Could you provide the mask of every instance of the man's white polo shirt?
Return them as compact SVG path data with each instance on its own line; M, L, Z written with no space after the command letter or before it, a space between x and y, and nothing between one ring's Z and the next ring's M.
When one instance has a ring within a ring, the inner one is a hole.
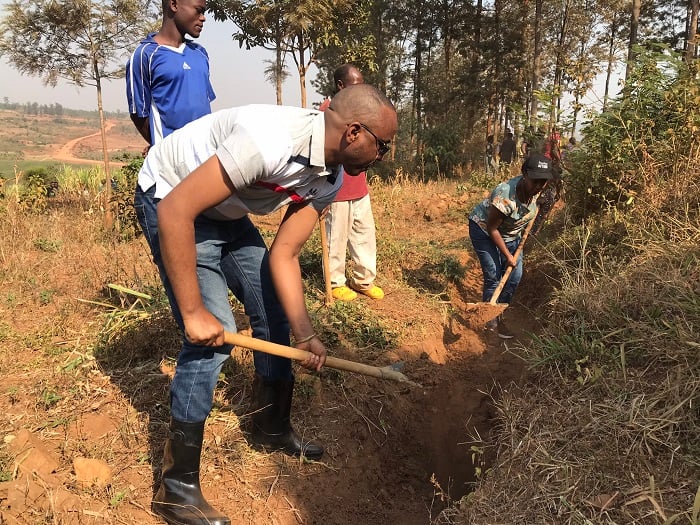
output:
M332 202L342 183L340 170L326 168L324 152L325 129L323 113L315 110L284 106L262 105L251 105L219 111L202 117L177 130L150 149L138 177L139 186L145 191L155 185L155 198L163 198L181 181L215 153L236 189L233 195L214 208L222 219L238 219L249 213L265 215L293 202L313 201L314 208L320 211Z

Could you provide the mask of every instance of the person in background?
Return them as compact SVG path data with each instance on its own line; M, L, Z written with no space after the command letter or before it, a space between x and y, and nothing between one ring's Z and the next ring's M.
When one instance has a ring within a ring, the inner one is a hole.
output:
M547 139L544 144L544 149L543 154L557 163L561 160L561 136L559 132L554 128Z
M376 233L367 180L365 171L354 177L344 177L342 186L330 208L325 220L329 253L329 271L333 298L344 301L353 301L357 296L357 292L376 300L381 300L384 296L383 290L374 283L377 274L376 263ZM345 64L335 69L334 78L336 93L349 86L364 83L363 75L353 64ZM351 280L347 283L346 270L346 248L353 262ZM385 153L389 151L386 143L380 144L378 138L378 147ZM325 110L333 99L327 99L328 104L322 104L320 109Z
M566 146L562 152L561 157L562 163L564 163L568 155L575 150L577 146L577 142L576 138L572 136L572 137L569 138Z
M552 177L552 164L550 159L533 151L523 164L521 174L497 186L488 197L478 204L472 211L469 217L469 237L480 262L483 275L482 301L489 302L506 270L510 265L513 269L498 299L498 303L510 304L522 276L522 253L516 260L513 256L519 244L524 231L530 221L536 216L537 208L536 197ZM487 323L487 329L495 331L500 338L509 339L514 336L506 326L501 316Z
M357 67L351 64L347 63L338 67L334 72L334 83L335 93L336 93L345 87L351 85L364 83L364 79L362 74ZM319 108L320 111L324 111L329 107L333 97L328 96L324 99Z
M495 173L497 169L496 158L496 146L494 143L494 134L487 135L485 152L486 164L486 170L487 174Z
M523 131L520 147L521 158L526 159L529 155L530 151L533 145L535 134L534 128L531 124Z
M503 140L500 146L500 163L510 168L510 164L515 161L516 157L516 144L513 138L513 134L510 130L507 131Z
M170 523L185 525L231 525L228 517L211 506L202 495L199 474L205 422L212 408L214 390L224 362L229 358L233 345L225 344L224 331L237 331L229 300L229 291L242 302L255 338L289 346L291 329L296 347L311 352L302 365L317 372L325 364L326 346L316 334L305 305L299 255L324 210L333 200L345 177L358 176L382 158L397 129L397 113L389 100L371 85L359 84L339 91L325 112L296 107L253 105L219 111L196 120L173 132L150 149L139 173L134 202L137 217L146 238L183 337L170 392L170 425L164 451L160 486L152 502L152 511ZM298 435L291 426L290 415L295 380L290 359L255 351L253 355L255 374L252 391L250 443L253 447L316 460L322 456L324 447ZM286 212L269 249L247 214L268 215L286 206Z
M562 176L563 170L561 164L562 158L562 154L560 146L560 135L558 131L554 129L547 140L544 144L544 156L550 159L552 163L552 179L543 190L538 197L538 213L531 231L532 235L536 235L540 230L557 201L561 198L561 194L563 190L563 181Z
M149 148L177 129L194 120L211 112L211 103L216 97L210 81L209 58L205 48L185 37L199 38L205 21L206 0L162 0L163 18L160 30L147 36L138 46L126 64L126 91L130 116L136 128L148 144L144 150L144 155Z

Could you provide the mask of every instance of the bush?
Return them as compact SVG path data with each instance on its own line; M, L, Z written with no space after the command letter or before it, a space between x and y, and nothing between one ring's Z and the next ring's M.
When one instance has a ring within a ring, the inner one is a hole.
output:
M669 174L667 170L684 165L677 160L691 157L699 135L700 123L700 91L694 71L690 71L678 56L663 50L646 50L641 56L619 99L613 102L608 110L595 118L585 130L582 145L568 156L570 173L567 177L567 202L576 220L600 210L614 208L624 210L634 206L643 187L662 183Z
M131 156L125 153L119 160L125 163L119 172L113 177L113 190L111 200L115 210L115 229L119 234L120 239L124 241L130 240L136 237L141 231L136 215L133 203L134 188L136 187L138 174L144 160L142 156Z
M14 192L18 203L27 211L40 212L44 211L47 207L48 197L54 197L58 190L59 184L57 179L55 166L50 166L47 168L33 168L21 173L14 188Z

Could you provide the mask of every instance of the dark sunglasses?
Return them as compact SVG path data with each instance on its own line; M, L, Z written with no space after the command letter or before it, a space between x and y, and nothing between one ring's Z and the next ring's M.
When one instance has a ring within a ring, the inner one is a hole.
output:
M378 153L378 157L383 157L390 149L390 141L385 141L379 138L369 127L362 123L360 123L361 127L370 133L375 139Z

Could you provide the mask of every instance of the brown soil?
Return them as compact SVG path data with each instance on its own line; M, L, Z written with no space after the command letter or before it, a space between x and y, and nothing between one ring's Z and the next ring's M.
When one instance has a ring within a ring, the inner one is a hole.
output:
M374 198L376 220L396 242L430 241L436 245L463 245L451 251L468 269L466 276L437 297L430 297L431 267L408 256L400 268L381 268L379 282L388 294L381 302L359 297L364 308L402 329L399 346L386 350L332 348L333 355L378 366L399 362L402 371L416 386L325 369L319 376L298 369L293 415L296 431L323 441L327 451L320 463L302 463L278 454L252 452L240 427L246 425L252 374L250 352L236 348L215 396L215 409L207 424L201 476L203 491L211 503L231 517L232 523L317 524L431 524L443 508L469 492L476 468L488 466L494 459L482 455L476 437L489 435L494 417L491 398L521 379L525 370L514 349L480 327L485 318L469 304L479 301L480 273L467 246L466 227L453 217L465 216L468 199L456 196L455 185L422 187L422 198L397 196L397 186ZM0 368L4 445L0 445L0 464L10 479L0 484L0 524L83 523L161 524L149 510L161 457L168 416L168 385L178 345L178 334L167 314L140 320L114 314L105 320L105 307L80 300L111 302L104 285L111 282L141 290L158 289L158 280L143 240L124 245L85 241L99 238L99 217L82 217L69 209L58 209L29 221L9 221L3 227L1 250L6 284L0 307ZM535 320L516 304L504 313L521 343L536 329ZM42 249L41 240L61 239L58 250ZM106 322L112 323L114 337L98 336ZM323 291L309 290L321 309ZM274 228L273 218L260 227Z
M97 139L101 140L101 132L97 131L88 135L82 136L71 140L50 152L48 157L54 160L64 162L75 163L98 164L103 161L98 161L77 157L73 152L80 144L93 142ZM114 128L115 123L108 120L105 124L105 132L109 137L109 132ZM94 147L90 149L98 149Z

